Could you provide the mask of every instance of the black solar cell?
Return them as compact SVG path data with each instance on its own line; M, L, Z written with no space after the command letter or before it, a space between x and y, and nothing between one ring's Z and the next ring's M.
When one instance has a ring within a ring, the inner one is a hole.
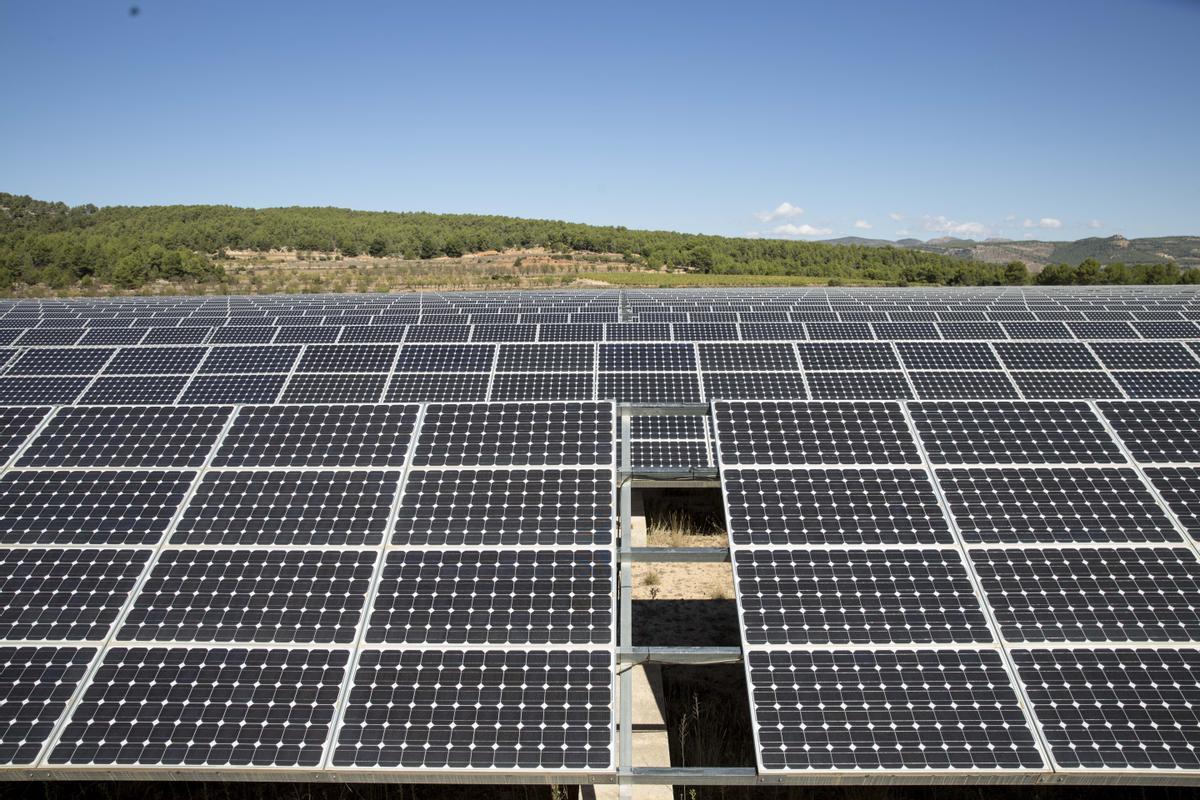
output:
M555 769L604 770L611 766L613 741L612 653L601 651L507 651L363 650L356 668L332 763L336 767L383 767L405 769Z

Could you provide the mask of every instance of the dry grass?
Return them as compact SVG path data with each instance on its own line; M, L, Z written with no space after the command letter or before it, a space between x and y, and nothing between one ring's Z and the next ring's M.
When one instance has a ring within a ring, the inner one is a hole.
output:
M650 587L658 586L661 582L661 575L657 569L652 567L647 569L642 578L643 585Z
M0 292L0 296L35 298L83 296L91 297L122 296L305 294L320 293L387 293L421 291L633 287L792 286L827 285L828 279L804 276L717 275L647 270L636 258L629 260L617 253L556 253L535 249L468 254L458 258L443 257L424 260L367 256L345 257L332 253L234 251L218 262L227 273L223 279L208 283L159 281L131 290L86 279L82 284L58 289L44 285L19 285ZM878 282L862 281L855 284L872 285Z

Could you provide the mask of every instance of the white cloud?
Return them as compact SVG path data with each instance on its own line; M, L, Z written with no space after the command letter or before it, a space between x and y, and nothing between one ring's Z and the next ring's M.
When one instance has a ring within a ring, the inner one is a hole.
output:
M1099 229L1103 227L1103 223L1097 219L1090 219L1086 224L1089 229Z
M857 219L853 224L853 228L864 230L868 230L872 228L872 224L867 221L863 219Z
M783 219L789 219L799 217L805 213L804 209L796 206L788 202L783 202L777 206L774 210L757 212L753 215L762 222L771 222Z
M989 228L981 222L961 222L949 219L943 215L933 216L925 215L923 219L923 226L926 231L946 234L960 237L965 236L985 236L989 234Z
M1060 219L1048 217L1043 217L1037 220L1026 218L1023 223L1023 227L1028 228L1057 229L1061 228L1063 224Z
M787 223L770 229L769 233L779 236L814 236L827 235L832 233L832 228L821 228L806 224L796 225L791 223Z
M911 232L907 229L900 229L895 231L895 235L901 237L908 237Z
M893 221L899 222L903 220L904 216L897 212L889 212L888 217Z

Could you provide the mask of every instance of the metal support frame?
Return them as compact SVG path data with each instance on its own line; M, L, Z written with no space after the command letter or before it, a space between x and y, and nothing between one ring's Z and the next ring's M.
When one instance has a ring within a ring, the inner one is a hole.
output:
M745 659L741 646L723 647L691 647L635 646L632 639L632 563L718 563L731 561L729 547L696 548L632 547L632 491L634 487L720 487L719 474L715 468L632 468L632 416L709 416L709 404L634 405L618 404L622 457L618 468L620 521L618 559L620 571L617 658L619 679L618 696L619 709L617 781L621 800L631 800L634 784L750 785L763 782L755 767L634 767L632 763L633 745L632 668L642 664L705 665L739 663Z

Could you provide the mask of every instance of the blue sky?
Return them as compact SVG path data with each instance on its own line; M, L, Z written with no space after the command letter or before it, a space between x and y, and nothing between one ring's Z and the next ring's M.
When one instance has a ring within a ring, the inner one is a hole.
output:
M1200 234L1200 2L1177 0L1023 2L633 3L290 2L283 3L147 0L117 2L0 2L0 47L11 67L1 90L5 117L0 128L0 189L78 204L226 203L247 206L332 205L368 209L493 213L732 235L753 234L808 239L854 234L878 237L997 236L1065 239L1093 235Z

